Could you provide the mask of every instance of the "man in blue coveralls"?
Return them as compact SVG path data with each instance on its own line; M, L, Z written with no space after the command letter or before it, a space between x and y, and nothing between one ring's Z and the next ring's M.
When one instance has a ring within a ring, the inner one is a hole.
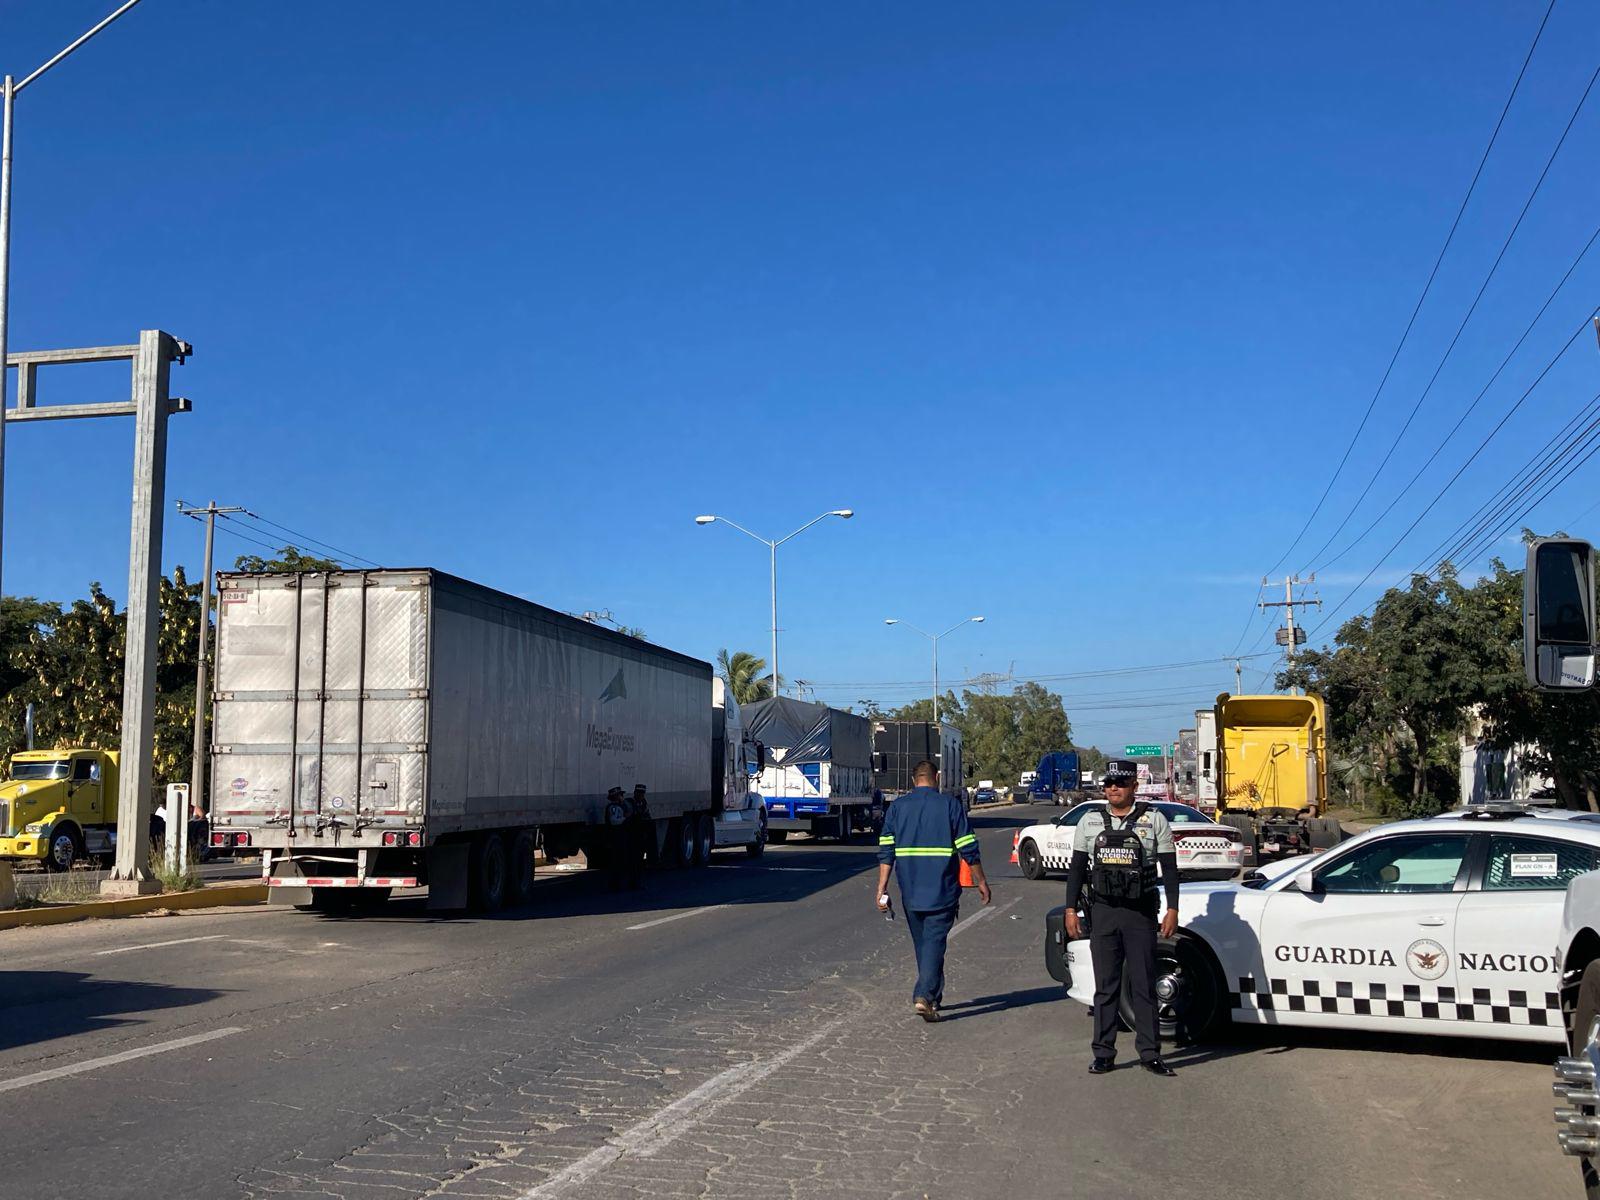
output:
M926 759L913 768L913 790L891 802L879 838L879 870L876 894L879 911L889 910L888 883L891 871L898 871L904 916L914 944L919 974L912 998L915 1012L929 1023L939 1020L944 980L944 960L948 936L957 918L960 896L958 857L969 865L977 891L986 906L991 900L991 892L982 868L976 836L971 832L960 800L937 791L937 767Z

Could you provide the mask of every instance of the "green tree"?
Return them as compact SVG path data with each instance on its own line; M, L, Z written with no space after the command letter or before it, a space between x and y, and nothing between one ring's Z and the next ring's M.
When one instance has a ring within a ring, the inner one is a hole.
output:
M330 572L343 569L342 565L333 560L304 553L293 545L286 545L275 552L275 558L266 558L256 555L239 555L235 561L236 569L243 572L262 573Z
M36 743L43 747L84 746L111 750L120 747L125 660L126 616L95 582L88 598L75 601L46 625L42 620L32 627L27 641L10 655L9 666L23 680L8 694L7 703L20 709L31 701L36 705ZM189 584L181 566L160 584L156 669L154 780L157 784L188 780L192 758L193 691L199 615L199 586ZM20 722L5 724L9 753L20 740Z
M1600 807L1600 692L1544 693L1527 685L1522 664L1522 605L1523 571L1511 570L1496 558L1492 573L1471 589L1467 606L1470 635L1487 647L1493 657L1485 677L1481 711L1486 741L1503 750L1517 745L1523 765L1551 777L1565 806L1593 811Z
M768 699L773 696L772 679L766 660L756 655L743 651L731 653L724 647L719 652L717 661L719 673L736 701L742 705Z

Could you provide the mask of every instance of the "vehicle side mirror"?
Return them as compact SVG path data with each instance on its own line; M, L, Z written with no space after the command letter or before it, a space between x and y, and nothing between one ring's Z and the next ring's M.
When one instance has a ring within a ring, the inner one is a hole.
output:
M1528 546L1524 582L1524 662L1527 681L1539 690L1583 690L1593 686L1595 679L1595 588L1593 548L1589 542L1572 539L1537 539Z
M1317 895L1321 890L1316 880L1314 870L1306 869L1295 874L1292 881L1295 888L1302 893L1309 895Z
M768 762L767 753L767 748L764 743L757 742L756 747L756 774L760 774L764 772Z

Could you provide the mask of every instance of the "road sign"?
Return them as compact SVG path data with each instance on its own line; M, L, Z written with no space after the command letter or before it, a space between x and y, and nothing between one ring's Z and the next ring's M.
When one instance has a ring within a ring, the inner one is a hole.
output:
M1124 754L1129 757L1152 757L1161 756L1164 752L1163 746L1159 744L1131 744L1124 747Z

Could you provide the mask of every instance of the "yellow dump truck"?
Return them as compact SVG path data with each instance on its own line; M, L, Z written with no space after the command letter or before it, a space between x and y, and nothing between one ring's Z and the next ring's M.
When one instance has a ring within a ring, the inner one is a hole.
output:
M8 779L0 783L0 860L40 862L51 871L64 871L84 857L110 858L115 851L118 792L118 753L111 751L76 749L19 751L12 756Z
M1337 821L1325 816L1328 792L1326 707L1320 696L1282 694L1233 696L1223 693L1215 705L1218 775L1218 821L1240 830L1246 849L1246 866L1263 861L1337 845L1344 835Z

